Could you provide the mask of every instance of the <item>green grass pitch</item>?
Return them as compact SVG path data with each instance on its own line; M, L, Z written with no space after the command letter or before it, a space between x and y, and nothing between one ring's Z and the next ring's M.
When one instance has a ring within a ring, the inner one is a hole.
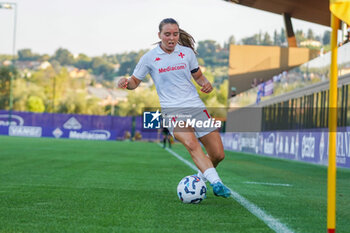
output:
M209 185L207 198L199 205L184 204L179 201L176 192L176 186L183 177L195 173L192 169L155 143L142 142L90 141L41 138L27 138L0 136L0 232L122 232L209 232L274 232L265 223L234 200L215 197ZM295 232L326 232L327 188L327 167L238 153L226 152L226 158L217 169L224 182L232 189ZM338 169L337 178L337 232L350 232L350 170ZM173 150L187 160L191 160L183 145L175 144ZM275 186L248 182L289 184L291 186Z

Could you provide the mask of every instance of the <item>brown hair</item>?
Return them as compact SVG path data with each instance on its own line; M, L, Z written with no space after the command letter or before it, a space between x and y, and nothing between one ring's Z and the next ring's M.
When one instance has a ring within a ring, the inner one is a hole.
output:
M193 37L188 33L179 27L179 25L176 20L175 20L171 18L166 18L161 21L159 25L159 32L161 32L164 25L167 24L176 24L179 28L179 39L178 43L183 46L191 48L196 54L196 52L194 48L195 41Z

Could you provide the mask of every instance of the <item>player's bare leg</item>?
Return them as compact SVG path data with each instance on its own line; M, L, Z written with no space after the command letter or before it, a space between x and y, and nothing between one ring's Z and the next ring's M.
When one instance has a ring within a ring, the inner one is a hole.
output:
M231 191L224 185L219 177L211 159L207 156L204 153L198 140L195 136L194 132L192 128L182 128L180 129L175 129L174 134L175 138L183 144L189 152L192 158L192 159L203 175L211 184L213 191L215 195L220 196L227 198L231 195ZM218 156L215 161L219 162L220 158ZM215 133L214 136L210 136L215 139Z
M199 139L204 146L208 154L208 155L212 162L214 167L218 167L217 166L225 157L224 149L220 135L218 131L213 131L208 134L200 138Z
M208 168L212 168L214 167L212 161L207 157L203 151L199 142L194 133L194 132L193 128L177 128L174 130L174 134L175 138L183 144L189 152L191 156L193 161L200 171L204 173Z

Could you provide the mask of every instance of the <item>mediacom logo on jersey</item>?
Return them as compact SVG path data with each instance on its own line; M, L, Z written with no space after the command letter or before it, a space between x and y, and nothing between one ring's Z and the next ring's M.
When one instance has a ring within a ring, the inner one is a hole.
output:
M169 66L165 68L161 68L159 69L159 73L162 73L172 71L181 70L186 68L186 64L184 63L181 63L177 64L173 66Z

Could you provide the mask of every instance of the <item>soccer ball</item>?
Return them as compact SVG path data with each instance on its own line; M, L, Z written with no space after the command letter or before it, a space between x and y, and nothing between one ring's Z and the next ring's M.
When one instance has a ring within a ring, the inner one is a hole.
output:
M182 179L179 183L177 187L177 194L180 200L184 203L190 203L197 204L201 202L206 196L206 191L207 191L206 187L205 182L195 175L190 175L192 176L187 176Z

